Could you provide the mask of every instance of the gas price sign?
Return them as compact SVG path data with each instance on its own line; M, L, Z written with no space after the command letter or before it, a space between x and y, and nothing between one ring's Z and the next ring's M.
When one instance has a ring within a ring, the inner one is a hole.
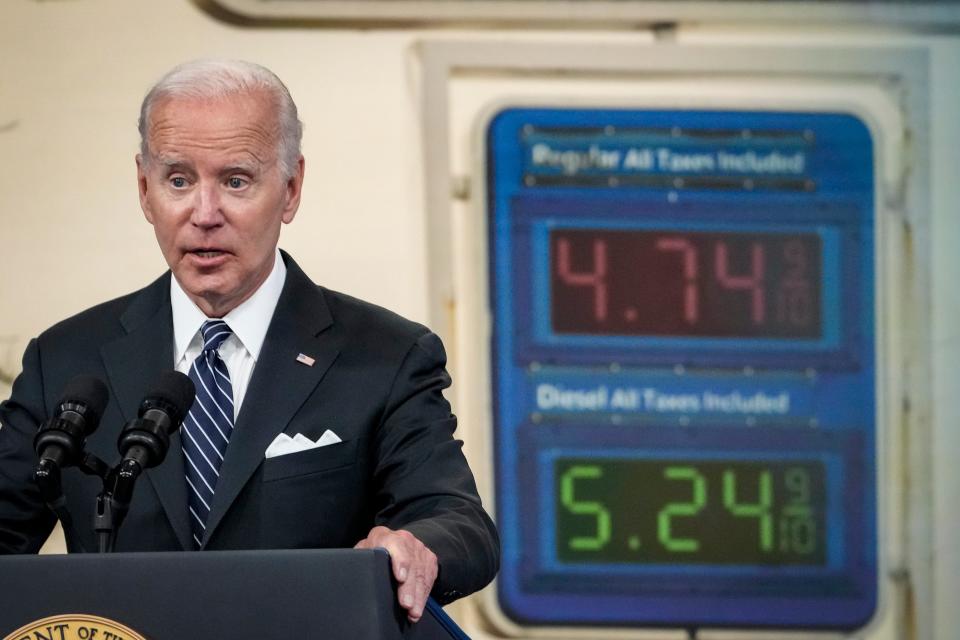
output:
M497 113L487 130L494 421L497 517L504 546L497 596L500 611L519 625L660 626L854 630L870 621L877 604L877 515L875 383L873 157L870 133L856 116L828 113L645 111L516 108Z

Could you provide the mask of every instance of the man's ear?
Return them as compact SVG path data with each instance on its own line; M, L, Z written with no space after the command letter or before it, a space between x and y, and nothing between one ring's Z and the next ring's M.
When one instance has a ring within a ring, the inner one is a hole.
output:
M294 218L299 207L301 197L305 167L305 161L303 156L301 155L298 160L295 174L286 181L285 204L281 218L284 223L289 224Z
M140 153L135 156L137 171L138 191L141 208L147 221L153 224L153 216L147 196L148 185L147 172L144 159Z

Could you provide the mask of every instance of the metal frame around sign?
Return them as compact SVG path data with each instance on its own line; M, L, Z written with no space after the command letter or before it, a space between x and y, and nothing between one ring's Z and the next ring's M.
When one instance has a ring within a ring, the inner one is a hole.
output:
M296 25L334 28L355 25L375 28L469 26L507 28L524 27L634 29L639 25L659 25L689 22L704 23L747 24L796 23L799 15L806 23L860 26L897 25L930 32L950 32L960 29L960 4L952 0L925 0L918 2L887 2L840 0L810 2L806 0L755 0L674 2L650 0L239 0L195 0L199 6L218 18L232 23L262 26Z
M919 45L860 47L733 46L684 45L676 43L462 42L425 41L415 45L421 72L421 122L423 142L427 220L431 320L450 345L457 345L458 308L477 311L475 297L485 297L485 283L470 281L477 291L455 291L451 186L453 182L450 141L452 116L451 85L455 78L488 77L491 72L504 77L561 77L571 80L601 77L622 79L727 77L733 80L746 78L815 79L830 83L872 83L896 98L905 131L909 131L916 149L928 149L929 50ZM928 158L924 152L904 158L890 158L890 150L879 149L877 161L881 168L898 167L877 181L878 216L885 218L888 237L878 255L879 271L890 276L905 268L897 254L879 255L909 240L902 234L905 227L911 228L909 241L916 251L930 243L925 220L930 207ZM918 362L929 362L929 346L915 337L929 327L929 266L912 264L910 281L904 281L912 303L906 307L881 294L877 312L883 314L878 329L886 349L878 364L900 367L907 353ZM885 395L878 404L880 425L905 419L916 425L925 420L923 412L903 417L899 398L908 395L921 407L929 397L929 371L923 367L912 369L915 379L887 375L880 387ZM894 525L889 533L881 533L880 548L893 552L882 570L898 581L929 551L930 540L916 540L909 551L903 545L902 522L891 517L884 489L880 490L880 519ZM908 467L924 477L915 491L919 496L930 483L929 469L920 470L930 450L929 433L915 429ZM489 423L489 397L482 395L467 402L460 396L459 412L466 422ZM470 209L478 215L484 210L485 175L480 170L472 175ZM494 590L488 590L486 613L509 633L538 636L538 630L514 628L496 614ZM542 97L520 95L514 100L499 97L497 105L544 105ZM490 373L482 363L474 373L462 374L460 384L475 387ZM489 474L477 477L488 504L492 503L492 481ZM483 459L493 458L489 441L468 446ZM919 504L903 517L930 519L929 507ZM911 189L904 191L899 165L904 162L910 165ZM881 474L885 473L887 448L881 435L878 454ZM929 595L931 584L920 582L911 586ZM574 103L591 107L590 98L580 98ZM566 637L561 628L543 632ZM468 354L479 348L464 341ZM887 336L884 327L903 329ZM615 638L617 631L596 632ZM475 148L482 148L479 128ZM476 233L484 225L469 223ZM489 327L482 322L481 333L489 333ZM881 601L891 598L881 590Z

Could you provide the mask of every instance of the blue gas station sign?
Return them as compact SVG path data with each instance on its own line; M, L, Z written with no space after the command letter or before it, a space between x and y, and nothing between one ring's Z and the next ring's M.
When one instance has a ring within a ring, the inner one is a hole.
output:
M735 627L854 629L867 623L877 607L877 516L874 286L874 160L870 133L859 119L847 114L509 108L490 121L487 136L496 509L503 542L503 564L497 588L501 611L520 625Z

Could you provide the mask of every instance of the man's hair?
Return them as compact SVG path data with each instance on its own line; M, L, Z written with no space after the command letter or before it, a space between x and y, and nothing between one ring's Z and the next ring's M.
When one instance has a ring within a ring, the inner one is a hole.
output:
M142 102L138 126L141 140L140 145L141 154L144 162L149 162L148 130L152 109L158 101L169 98L199 99L222 99L232 95L263 91L267 92L273 102L279 127L278 136L278 160L281 172L286 180L295 175L301 151L302 124L298 118L297 108L287 88L277 76L265 67L246 61L205 59L187 62L175 67L160 79L149 91Z

